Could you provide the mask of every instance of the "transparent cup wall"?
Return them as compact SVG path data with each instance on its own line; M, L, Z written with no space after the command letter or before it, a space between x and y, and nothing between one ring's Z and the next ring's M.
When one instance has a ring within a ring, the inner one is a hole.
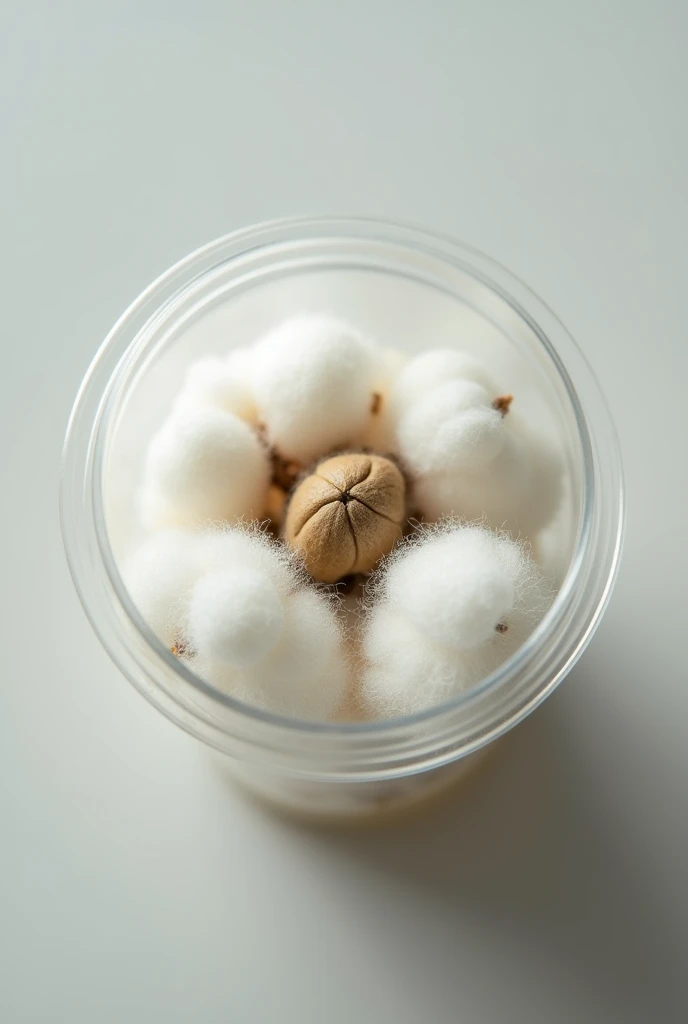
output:
M102 507L113 564L118 567L142 537L135 507L147 442L169 410L190 361L252 343L262 333L292 314L323 311L349 321L382 345L410 355L435 347L456 346L473 354L488 367L500 387L514 395L514 408L556 445L565 468L565 492L558 518L542 536L535 554L544 569L560 586L576 548L582 509L583 455L577 418L555 357L543 344L535 327L505 299L468 269L450 265L440 256L393 244L362 239L321 239L281 242L256 249L207 270L172 297L146 325L126 354L108 398L106 430L100 441L102 462L95 481L102 489ZM418 801L463 775L482 751L465 758L459 745L453 762L428 769L426 761L408 765L393 778L348 770L336 777L311 761L271 764L263 748L251 756L250 743L224 750L223 764L263 797L299 812L331 815L372 814ZM190 684L182 679L187 706L212 719L214 702L207 689L189 696ZM218 706L218 730L225 711ZM137 625L128 621L126 628L136 633Z

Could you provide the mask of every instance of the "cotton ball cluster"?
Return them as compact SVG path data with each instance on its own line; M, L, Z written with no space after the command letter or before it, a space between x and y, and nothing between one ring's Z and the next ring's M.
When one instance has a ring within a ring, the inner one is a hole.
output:
M284 604L284 617L279 639L263 657L240 669L223 659L204 659L200 652L198 671L213 685L238 699L281 715L308 720L327 720L332 718L344 702L348 681L348 667L338 617L330 599L316 590L302 589L289 596Z
M450 650L434 644L401 616L383 604L372 611L366 626L364 641L365 661L360 682L360 699L366 717L382 719L404 716L447 701L468 686L465 664Z
M172 646L183 639L185 648L189 646L189 612L193 589L204 576L223 571L256 572L266 578L281 598L285 598L303 583L304 571L284 547L275 543L256 528L239 527L198 530L172 528L155 532L138 547L124 565L123 578L134 604L151 629L166 645Z
M206 563L203 539L196 532L179 529L169 529L152 534L132 555L125 563L122 574L129 593L140 614L150 628L166 646L171 647L179 640L186 617L186 609L192 589Z
M361 440L362 447L380 454L395 454L398 450L396 435L396 415L393 397L396 382L409 358L395 349L386 348L378 351L374 388L374 395L371 407L371 415Z
M182 410L210 407L231 413L251 424L255 424L258 419L250 383L253 352L248 348L242 348L234 351L224 358L206 357L191 364L187 371L183 387L177 399L175 409Z
M366 660L360 692L369 711L381 717L408 714L442 703L474 685L496 668L520 646L544 614L551 599L550 588L521 543L478 526L464 526L450 522L439 528L425 528L415 539L398 549L373 579L373 600L364 629L363 649Z
M208 407L175 409L151 440L146 457L141 502L142 518L145 526L196 525L208 520L229 520L242 517L259 518L265 507L270 472L267 451L247 424L231 413Z
M527 426L513 411L504 417L501 448L491 460L465 467L462 471L452 471L450 466L418 474L413 483L414 502L420 514L433 522L448 514L468 519L486 518L494 527L507 529L514 535L534 540L538 533L553 520L560 502L562 490L562 470L559 458L546 440Z
M469 355L449 349L432 350L410 360L397 376L392 395L398 451L412 478L414 503L417 513L431 522L448 515L470 520L486 518L493 527L507 529L514 535L532 539L553 520L561 500L562 472L560 461L546 439L528 427L511 408L511 395L501 395L486 369Z
M265 425L270 442L276 446L282 456L304 463L340 447L358 445L369 422L375 397L376 353L374 346L357 331L345 324L326 316L311 316L292 319L278 326L257 343L254 353L252 383L260 420Z
M348 666L337 608L329 596L304 586L305 576L297 560L285 548L256 529L241 527L198 531L177 529L161 531L148 539L125 565L123 577L135 606L162 642L176 651L202 679L245 702L284 715L312 720L330 719L343 703L348 682Z
M512 608L514 600L514 584L507 569L499 557L494 557L494 538L477 527L437 537L433 542L412 547L407 556L396 561L387 572L388 602L430 640L457 651L475 648L492 639L496 627Z
M493 397L497 395L497 387L486 369L476 360L466 353L454 349L445 348L429 350L409 360L396 378L392 393L392 401L398 410L409 409L415 402L431 393L436 387L449 381L469 381L481 386Z
M223 569L228 568L254 570L268 578L282 598L286 597L305 582L307 577L301 565L283 544L276 542L257 527L248 525L229 528L215 528L204 531L202 535L206 569Z
M224 662L236 669L245 668L261 660L277 643L284 629L285 617L284 605L279 593L269 577L259 570L235 567L230 569L218 569L203 576L193 589L188 616L188 632L193 648L201 658Z
M436 472L453 472L488 466L500 451L504 441L504 416L492 405L492 398L482 386L471 381L456 379L437 385L412 403L407 412L400 417L397 428L399 451L412 474L419 475Z
M303 578L301 570L285 549L256 530L231 529L208 531L203 540L203 573L193 586L185 619L185 631L190 648L201 662L222 662L234 669L243 669L263 659L281 637L285 621L285 602L300 584Z

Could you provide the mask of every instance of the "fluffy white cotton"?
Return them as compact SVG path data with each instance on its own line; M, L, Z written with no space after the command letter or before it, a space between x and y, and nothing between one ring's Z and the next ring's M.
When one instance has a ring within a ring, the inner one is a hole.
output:
M440 385L448 381L461 380L469 381L479 385L486 390L491 399L497 396L498 390L487 370L474 358L458 350L445 348L430 350L409 360L396 378L392 393L392 399L399 412L409 409L413 404Z
M285 617L280 640L263 658L244 670L238 670L219 660L205 662L201 660L195 670L214 686L247 703L285 716L308 720L327 720L332 718L344 702L348 681L348 665L337 614L331 600L314 589L302 589L291 595L285 602Z
M388 603L431 640L459 651L479 646L492 638L496 626L513 607L514 587L509 570L494 553L494 538L485 531L465 529L437 536L432 543L412 547L404 558L393 561L387 573L386 587Z
M283 599L304 582L306 575L299 561L287 547L256 528L246 527L210 529L204 533L203 547L206 567L210 569L241 569L250 570L265 576Z
M503 447L504 439L505 417L492 407L492 399L482 386L470 381L450 380L431 389L412 405L400 416L397 427L398 448L404 462L414 475L437 472L450 472L487 467Z
M543 616L551 600L551 590L524 547L503 534L496 534L482 527L449 522L438 528L427 528L401 546L370 580L373 598L364 629L363 648L366 660L360 692L365 706L376 716L407 714L442 703L479 682L516 651Z
M284 546L254 528L240 526L220 529L159 531L142 544L127 563L122 576L133 600L148 625L168 647L176 646L191 668L209 683L248 703L288 716L313 720L330 719L344 702L350 671L335 601L304 583L306 577L299 562Z
M187 371L183 387L177 399L175 408L181 410L201 408L215 408L231 413L252 424L256 423L257 415L250 383L252 360L252 351L247 348L235 350L226 358L207 357L192 363Z
M464 470L430 472L418 475L413 484L413 497L418 512L431 522L449 514L470 520L485 517L493 527L508 529L514 535L534 540L539 531L552 521L560 504L562 489L562 468L559 458L547 441L525 426L515 413L510 411L503 421L503 446L494 458L483 466Z
M395 382L399 374L408 360L408 356L394 349L384 349L379 351L374 384L375 398L371 410L371 415L361 440L361 446L381 454L396 454L398 450L396 431L396 422L397 418L392 401L392 395Z
M174 411L150 441L145 464L141 500L141 511L144 524L151 527L200 524L209 520L231 520L237 518L260 518L264 510L270 473L268 454L253 431L235 415L212 408L187 408Z
M188 617L188 636L193 650L200 659L222 661L237 669L245 668L261 661L279 640L285 625L284 600L268 576L257 568L235 567L228 569L218 569L205 574L196 584L191 595Z
M169 646L180 641L192 649L190 615L192 599L201 580L210 577L209 587L212 591L214 576L244 578L253 576L265 581L262 591L277 594L281 603L303 583L304 573L299 563L286 548L255 528L243 527L213 528L204 530L172 529L157 532L143 542L127 561L123 571L123 579L138 610L156 635ZM197 630L197 616L192 629Z
M375 347L352 327L328 317L312 316L292 319L277 327L257 343L254 355L252 383L260 420L266 427L269 440L286 457L305 463L340 446L355 446L360 443L370 418L374 394L377 361Z
M465 663L451 651L441 648L384 604L370 612L365 635L365 653L367 660L362 674L360 695L365 715L375 718L391 718L411 714L446 702L468 686Z
M204 567L204 554L202 540L198 534L190 531L171 529L154 534L143 543L125 563L122 574L124 582L137 609L150 628L164 644L171 646L179 639L180 630L184 623L189 597L194 584Z

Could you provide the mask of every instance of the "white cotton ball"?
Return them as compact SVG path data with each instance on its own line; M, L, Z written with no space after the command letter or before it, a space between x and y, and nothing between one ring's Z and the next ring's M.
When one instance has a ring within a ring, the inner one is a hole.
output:
M252 352L248 349L238 349L225 358L207 357L192 363L187 370L184 384L175 404L175 409L183 410L210 407L234 414L244 421L255 424L257 417L254 401L250 386L250 379Z
M430 639L447 647L463 650L478 646L492 638L496 626L512 609L514 598L514 588L507 566L495 557L492 537L482 530L467 529L439 535L429 544L413 546L405 556L393 562L387 574L386 589L388 602Z
M434 472L448 472L489 466L504 444L504 416L494 408L489 395L481 386L470 381L454 380L436 386L415 403L400 417L397 428L399 452L412 473L418 475Z
M400 413L441 384L455 380L467 380L482 386L492 399L498 395L498 389L487 371L477 360L465 353L454 349L444 348L427 351L409 360L396 378L393 390L393 401Z
M550 587L521 543L483 528L449 521L440 528L427 528L401 546L370 580L374 597L364 628L363 647L366 661L361 684L362 700L378 715L408 714L440 703L479 683L518 649L544 615L551 601Z
M280 640L262 659L244 671L231 670L219 662L200 662L197 671L212 684L244 702L284 716L308 720L327 720L332 718L344 702L348 680L348 667L337 615L329 599L313 589L303 589L291 595L286 601L284 626Z
M469 685L464 662L453 651L444 649L431 641L399 614L385 604L373 609L369 615L365 633L364 652L367 662L361 678L360 696L366 713L376 718L387 718L411 714L449 701Z
M327 720L333 717L344 701L348 680L347 659L336 614L330 600L313 590L305 589L291 596L287 601L285 630L281 641L266 658L245 675L243 682L244 700L257 703L281 714L309 720Z
M210 408L176 410L165 422L150 442L145 465L141 502L142 517L145 525L156 527L168 525L191 525L214 519L259 518L264 509L270 473L267 452L251 429L233 414Z
M220 607L224 603L222 580L236 580L235 598L243 586L247 593L245 607L248 614L252 605L261 604L261 612L254 613L254 622L266 615L266 636L280 615L275 609L302 585L305 575L302 566L286 547L254 527L238 526L231 528L213 528L201 530L168 529L153 534L128 558L123 571L123 579L137 608L152 630L169 646L183 639L192 652L199 642L205 657L212 649L220 658L221 640L214 646L202 624L204 617L197 609L206 607L208 622L207 630L212 634L220 628L210 606ZM247 635L250 629L245 623L244 631ZM243 639L244 649L249 640Z
M284 628L285 616L283 599L269 577L253 568L238 567L227 569L217 569L201 577L191 592L188 619L188 637L192 648L200 659L221 661L240 669L253 665L265 657L278 641Z
M265 424L270 440L285 457L305 463L340 446L355 446L360 442L370 417L375 387L376 360L374 347L353 328L329 317L312 316L292 319L279 326L258 342L255 351L252 382L260 419Z
M241 526L229 528L216 528L206 531L203 536L203 553L205 570L218 569L234 570L239 569L250 570L264 575L283 598L296 589L302 582L305 576L303 568L297 558L283 543L279 543L257 528Z
M503 448L483 469L449 472L432 472L418 476L413 485L413 495L418 512L432 522L448 514L470 520L485 517L493 527L508 529L512 534L534 540L537 533L553 519L559 506L562 489L562 467L559 459L549 443L524 425L512 411L504 419Z
M147 624L163 643L171 647L179 637L179 632L184 626L189 595L196 580L204 568L204 554L201 538L197 534L182 530L165 530L150 537L134 552L123 567L123 580L136 607Z
M408 360L408 356L394 349L387 348L379 351L374 386L375 399L371 408L371 415L361 440L361 447L382 454L396 454L398 450L396 431L396 414L393 407L392 394L395 380Z
M527 546L503 534L494 534L490 531L484 531L492 540L493 557L499 560L508 573L514 588L512 608L501 617L500 626L506 627L505 631L497 631L489 642L474 650L476 660L473 669L475 682L488 675L518 650L539 623L551 605L553 594L552 585L536 565Z

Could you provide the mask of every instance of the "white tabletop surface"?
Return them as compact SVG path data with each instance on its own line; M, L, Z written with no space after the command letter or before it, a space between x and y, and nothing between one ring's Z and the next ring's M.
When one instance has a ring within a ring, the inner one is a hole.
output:
M387 1024L668 1024L686 1019L688 722L686 537L688 137L686 126L688 8L678 0L606 0L497 2L153 0L7 0L0 10L2 343L2 642L4 669L0 703L0 1021L17 1022ZM628 538L617 590L593 645L561 689L507 740L492 764L453 803L415 825L344 836L286 826L238 797L211 768L203 747L166 721L124 681L94 638L73 591L61 549L56 497L61 439L77 386L102 337L130 300L157 274L194 247L233 228L288 213L359 213L422 223L468 241L510 267L552 305L584 348L605 389L621 435L628 485Z

